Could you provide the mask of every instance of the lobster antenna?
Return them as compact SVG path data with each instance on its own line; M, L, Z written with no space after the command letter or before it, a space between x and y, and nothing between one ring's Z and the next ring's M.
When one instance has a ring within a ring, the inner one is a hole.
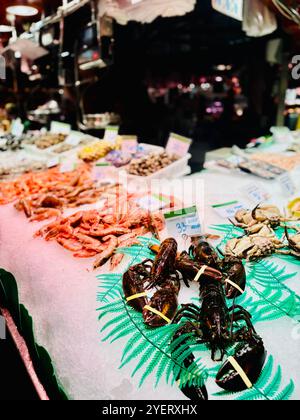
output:
M230 332L230 336L232 336L233 332L233 328L234 314L236 305L235 304L236 300L236 296L233 301L233 308L231 320Z
M261 205L261 203L259 203L252 211L252 217L255 221L256 219L256 212L259 208Z
M217 248L217 250L221 255L221 256L225 257L225 255L223 251L221 250L220 246L217 246L216 250Z

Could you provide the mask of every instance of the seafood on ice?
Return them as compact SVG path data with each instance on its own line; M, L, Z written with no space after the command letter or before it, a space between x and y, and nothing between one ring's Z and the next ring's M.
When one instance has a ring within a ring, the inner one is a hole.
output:
M108 199L112 196L114 197L119 191L119 186L115 184L99 184L92 180L90 167L87 165L82 165L75 171L64 173L60 173L58 169L53 169L37 174L29 174L21 177L13 182L8 182L0 184L0 204L6 204L16 200L15 207L18 211L23 211L30 221L40 221L55 217L61 216L63 208L73 208L88 204L92 204L96 202L101 198Z
M5 205L14 202L19 199L25 198L29 196L43 192L50 192L59 186L69 186L73 187L86 181L91 179L91 169L89 165L82 165L72 172L61 173L58 167L53 168L37 173L31 172L23 175L13 180L0 183L0 205Z
M113 200L107 200L106 205L100 210L80 211L69 217L59 217L53 222L45 226L38 231L35 236L43 237L47 241L54 240L66 249L72 252L74 257L79 258L89 258L96 257L93 266L94 269L101 267L110 259L111 270L119 265L123 259L124 255L120 253L120 249L139 244L138 237L148 233L161 231L164 227L163 217L157 213L152 214L138 206L132 197L123 191Z

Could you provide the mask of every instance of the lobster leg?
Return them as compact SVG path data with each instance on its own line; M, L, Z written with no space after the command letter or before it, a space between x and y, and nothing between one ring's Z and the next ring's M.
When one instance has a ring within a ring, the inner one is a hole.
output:
M184 307L186 308L181 308L177 313L173 321L173 324L178 323L182 318L187 317L197 321L199 320L199 314L191 308L188 308Z
M188 384L180 385L180 373L177 374L176 380L180 387L181 392L188 398L192 401L198 402L208 400L208 393L205 384L201 387L192 386ZM178 330L174 335L173 342L183 334L192 333L194 332L194 326L192 323L188 323L181 326ZM195 362L195 357L192 353L186 357L182 363L183 364L182 368L189 369L191 365ZM176 359L176 352L180 346L173 348L172 355ZM184 342L180 344L181 346Z

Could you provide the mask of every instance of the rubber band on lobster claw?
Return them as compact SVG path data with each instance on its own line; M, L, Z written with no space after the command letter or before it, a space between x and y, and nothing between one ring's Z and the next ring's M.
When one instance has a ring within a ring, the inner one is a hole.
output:
M218 386L227 391L232 392L238 392L243 391L255 385L261 374L267 355L262 339L257 335L253 335L249 341L238 348L234 356L228 358L219 371L216 377L216 382Z

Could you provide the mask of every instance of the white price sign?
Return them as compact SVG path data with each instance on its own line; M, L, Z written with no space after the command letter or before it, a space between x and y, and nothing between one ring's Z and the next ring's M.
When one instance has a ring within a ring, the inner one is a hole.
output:
M24 125L22 123L21 119L18 118L12 122L11 129L11 134L14 136L18 137L22 135L24 131Z
M75 170L77 166L77 164L74 160L69 161L67 160L63 162L62 162L60 166L60 172L63 173L71 172Z
M212 7L216 10L224 14L240 21L243 21L243 0L212 0Z
M169 138L166 148L166 150L169 155L173 155L181 157L186 155L188 152L192 143L192 140L188 138L172 133Z
M51 124L50 130L52 134L63 134L67 135L70 134L71 130L71 125L65 123L53 121Z
M292 196L296 193L297 189L289 173L287 172L282 175L278 177L278 179L285 194L290 197L291 196Z
M115 143L118 137L119 129L119 127L117 126L108 126L105 131L104 140L109 142L111 143Z
M169 236L176 237L187 235L185 236L200 236L202 233L202 228L197 208L198 207L194 206L189 208L178 210L166 213L164 215Z
M159 195L153 194L151 195L146 195L136 200L137 204L142 208L146 210L150 210L152 212L157 211L164 208L168 205L170 205L170 199L167 198Z
M53 157L55 158L51 158L47 163L47 167L50 168L57 166L60 164L60 160L59 157Z
M228 218L233 218L237 212L238 211L242 209L247 209L247 207L243 202L237 201L231 201L233 202L228 202L226 203L213 205L212 208L223 218L230 219Z
M71 131L71 132L68 136L65 141L65 143L71 146L76 147L79 145L83 137L82 133L77 132L75 131Z
M253 183L246 186L243 190L249 198L251 200L257 204L264 202L270 199L270 194L263 188Z
M137 136L133 136L127 135L129 136L122 136L122 151L124 154L125 155L134 155L137 151L138 145L138 141Z

